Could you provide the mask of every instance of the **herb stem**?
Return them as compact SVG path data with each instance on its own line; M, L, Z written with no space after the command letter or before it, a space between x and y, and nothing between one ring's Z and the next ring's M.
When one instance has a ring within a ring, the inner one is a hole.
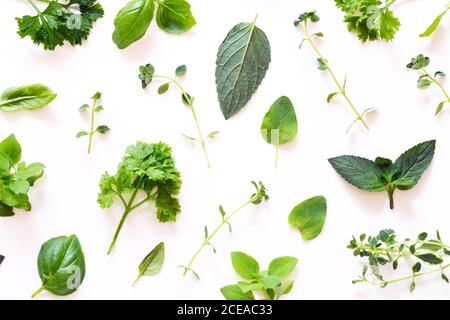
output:
M89 135L88 154L90 154L92 145L93 137L95 133L94 130L95 111L98 98L94 98L91 113L90 130Z
M189 270L191 270L194 262L197 257L204 248L205 247L210 244L211 239L215 236L218 231L226 224L227 224L232 217L247 206L252 203L251 201L247 201L246 203L242 205L230 214L222 219L222 221L211 234L207 237L199 248L195 253L184 270L183 276L185 276Z
M421 68L421 69L424 73L426 75L430 78L432 82L436 84L438 86L445 96L448 102L450 102L450 96L440 82L428 72L425 68Z
M279 152L279 144L277 144L276 147L276 151L275 164L275 168L279 167L278 166Z
M358 111L348 96L345 90L341 84L340 84L331 68L327 65L326 69L332 78L336 85L340 93L345 99L350 107L357 117L358 120L364 125L365 129L369 130L368 124L366 122L362 116ZM306 21L304 22L304 26L306 37L306 39L310 44L313 49L317 54L323 61L327 61L326 60L318 48L313 41L308 29L308 25Z
M35 9L40 16L42 15L42 13L36 5L33 0L27 0L30 5Z
M31 297L33 298L40 294L44 289L45 291L46 285L45 283L43 286L42 284L42 287L38 289L35 293L33 293Z

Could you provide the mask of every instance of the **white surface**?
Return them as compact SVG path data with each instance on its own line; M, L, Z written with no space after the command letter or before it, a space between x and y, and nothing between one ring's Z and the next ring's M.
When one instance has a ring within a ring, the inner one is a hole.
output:
M425 91L416 90L417 74L405 68L411 57L422 52L433 58L430 69L450 72L448 60L450 49L448 16L433 38L418 38L448 0L405 1L394 7L403 24L393 43L384 42L361 44L342 22L343 15L331 1L264 0L214 1L190 0L198 24L190 33L173 37L159 30L154 22L142 40L125 50L119 51L111 40L113 20L123 1L101 1L107 14L95 26L88 41L81 47L66 46L50 53L17 36L15 17L34 12L24 0L1 2L0 88L36 82L44 83L60 94L49 107L39 111L0 114L0 138L15 133L23 148L23 161L42 161L47 167L45 175L31 192L33 211L0 220L0 253L7 256L0 269L0 299L27 299L41 285L35 264L40 245L51 237L76 233L82 243L87 263L87 275L80 289L65 299L222 299L219 288L238 280L231 266L229 252L239 250L251 254L265 267L276 256L291 255L300 258L292 293L285 299L384 299L449 298L450 291L437 274L417 281L416 293L410 295L407 282L384 289L350 283L359 274L362 266L346 247L352 235L376 233L383 228L394 228L402 238L439 228L444 239L450 240L450 219L448 207L448 188L450 153L450 113L446 109L437 119L433 114L442 94L435 88ZM100 175L106 170L114 172L126 147L138 140L152 142L163 140L171 145L184 181L181 198L183 209L176 224L159 224L151 207L144 207L128 218L112 255L107 257L106 251L122 213L120 204L108 210L101 210L96 202ZM251 21L258 12L258 27L265 31L271 43L273 62L257 94L238 115L227 121L223 120L217 100L214 80L215 58L218 47L231 27L242 21ZM386 193L372 194L359 191L343 181L325 160L333 155L352 154L373 158L379 155L394 158L414 144L433 138L438 139L435 159L417 187L410 191L395 193L396 210L389 211ZM326 33L319 46L341 79L348 73L348 91L360 110L375 106L380 113L370 119L370 133L356 127L346 136L345 130L354 117L344 103L326 104L325 97L336 88L327 74L317 71L314 54L307 44L299 51L302 32L293 27L293 21L302 11L317 10L322 20L312 28ZM187 64L189 70L182 83L194 96L204 131L221 130L220 136L209 146L213 170L207 171L200 149L181 139L179 133L193 134L194 128L190 113L181 104L175 90L158 97L156 84L143 91L137 78L139 65L152 62L160 73L171 73L180 64ZM294 101L301 130L296 141L280 150L279 169L273 169L274 149L261 139L259 129L263 116L273 101L281 95L287 95ZM232 211L252 194L251 179L264 181L272 198L267 204L247 209L233 219L233 235L224 230L213 239L218 253L205 249L194 265L203 280L182 276L177 266L186 263L202 240L204 224L214 227L220 221L219 204ZM287 217L291 209L301 201L318 194L326 196L329 208L325 229L317 239L304 243L297 231L288 226ZM95 138L92 155L86 155L87 139L77 140L75 134L90 124L77 110L97 90L103 92L105 111L98 116L98 124L106 123L113 129L109 135ZM135 287L131 287L139 262L160 241L166 242L166 262L158 276L142 278ZM60 299L44 292L38 299Z

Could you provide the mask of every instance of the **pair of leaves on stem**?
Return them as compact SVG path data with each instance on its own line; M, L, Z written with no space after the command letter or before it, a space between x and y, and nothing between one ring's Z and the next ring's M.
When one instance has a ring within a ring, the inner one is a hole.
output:
M133 283L133 287L139 279L143 276L153 275L159 272L161 268L164 261L164 255L165 257L164 248L164 244L165 243L161 242L143 259L138 268L139 272L137 277Z
M84 104L78 109L83 112L90 110L90 127L89 131L81 131L77 133L76 138L79 138L85 136L89 136L88 153L91 152L93 136L98 133L101 134L105 134L111 130L107 125L101 125L95 128L95 114L103 111L104 109L102 105L98 105L98 101L100 100L102 96L100 92L96 92L92 98L93 102L92 107L88 104Z
M42 245L39 253L37 262L39 275L42 282L41 288L34 293L33 297L46 290L54 294L62 296L70 294L76 291L80 286L84 280L86 269L84 256L81 245L78 239L75 235L68 236L63 236L50 239Z
M275 166L277 166L278 158L278 152L279 146L285 144L294 140L298 131L298 122L294 107L290 99L286 96L282 96L273 103L269 110L265 115L261 127L261 133L263 138L266 142L275 146L276 148L276 157Z
M156 3L158 6L156 17L156 21L160 29L170 33L178 34L186 32L192 28L197 23L190 10L190 4L184 0L131 0L119 11L114 21L115 29L112 37L114 42L118 48L123 49L129 46L140 39L144 36L152 21L154 16Z
M73 46L82 44L83 40L87 39L94 22L103 17L104 11L101 5L95 0L73 0L67 1L63 4L55 0L48 1L47 7L43 11L39 10L34 0L29 0L36 11L38 15L32 16L27 15L21 18L16 18L19 28L18 34L23 38L29 36L35 44L43 45L45 50L53 50L58 46L63 46L65 41L69 42Z
M256 20L252 23L240 23L232 28L220 46L217 55L215 76L216 78L216 87L221 110L226 120L229 119L244 107L262 82L271 61L271 50L269 41L266 35L261 29L256 26Z
M325 223L326 216L327 212L327 205L326 198L322 196L317 196L306 200L302 202L293 209L290 214L288 220L289 224L300 231L301 235L304 240L311 240L317 237L321 232Z
M421 143L404 152L395 162L385 158L379 157L374 161L359 157L346 155L328 159L331 165L347 182L362 190L372 192L379 192L386 191L389 197L390 209L394 209L394 203L393 194L396 189L403 190L408 190L414 187L418 182L423 174L429 166L434 156L436 140L433 140Z
M233 268L237 274L247 281L240 281L236 284L223 287L221 291L226 300L255 300L254 291L259 291L263 293L266 300L272 300L279 299L282 295L287 294L292 290L294 281L285 281L285 279L295 268L298 262L297 258L286 256L277 258L271 261L267 271L260 271L260 267L257 261L252 257L242 252L232 252L231 257Z
M0 217L8 217L14 215L13 208L22 209L26 211L31 211L31 204L28 195L29 190L44 173L44 165L41 163L33 163L27 166L24 162L20 162L22 150L20 145L13 134L0 142Z
M32 84L28 85L20 86L10 88L4 91L0 97L0 110L2 111L9 112L21 110L33 110L42 108L46 106L50 103L55 99L57 95L48 87L44 85L40 84Z
M446 103L450 103L450 96L445 89L438 79L440 77L444 77L447 75L441 71L434 72L434 76L428 72L426 68L430 62L430 58L423 55L424 54L420 54L416 57L411 59L411 62L406 67L413 70L420 70L420 75L416 86L420 89L427 89L433 84L437 85L442 92L446 99L439 103L437 108L434 115L438 115L442 110Z

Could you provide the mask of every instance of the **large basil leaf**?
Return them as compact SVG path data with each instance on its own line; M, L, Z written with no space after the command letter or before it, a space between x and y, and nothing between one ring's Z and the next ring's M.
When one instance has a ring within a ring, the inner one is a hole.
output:
M0 97L0 110L10 112L10 111L25 110L32 110L42 108L49 104L49 103L55 99L57 95L49 88L41 84L31 84L28 85L10 88L3 92L3 93Z
M44 243L40 250L37 263L39 275L42 281L42 287L32 295L34 297L44 290L46 290L57 295L67 295L76 291L83 281L85 274L85 261L80 242L76 236L74 235L68 237L64 236L51 239Z
M192 14L190 10L190 5L187 1L183 0L163 0L159 2L159 6L157 10L156 19L158 26L163 30L167 32L177 34L186 32L196 25L196 21Z
M264 117L261 129L262 135L265 141L276 146L284 144L293 140L297 134L298 128L298 123L294 107L290 99L286 96L282 96L274 102Z
M156 273L161 269L164 259L164 244L165 243L161 242L145 257L139 265L139 271L138 275L133 284L133 285L144 275L152 275Z
M154 4L153 0L131 0L119 11L114 21L115 29L112 36L114 42L118 48L123 49L140 39L144 36L154 16Z
M20 161L21 155L21 147L14 134L11 134L5 139L1 142L0 143L0 152L2 156L7 158L10 163L10 167L11 167L15 165Z
M245 279L250 280L254 279L255 275L259 273L259 265L257 261L252 257L242 252L232 252L231 254L232 264L234 269L238 275Z
M337 172L348 182L359 189L372 192L385 191L385 185L380 178L381 174L380 170L374 162L364 158L345 155L329 159L328 161Z
M253 23L241 23L232 28L218 50L215 75L217 91L221 109L225 118L228 119L234 115L245 106L261 83L269 67L271 60L271 53L270 44L264 32L256 26L254 21Z
M417 184L425 170L429 167L434 155L436 141L434 140L421 143L408 150L404 153L395 161L394 166L395 174L394 179L394 183L397 188L401 190L407 190L413 188Z
M325 197L321 196L317 196L302 202L293 209L288 218L289 224L299 230L304 240L309 240L313 239L318 236L321 232L325 222L327 210L327 203Z

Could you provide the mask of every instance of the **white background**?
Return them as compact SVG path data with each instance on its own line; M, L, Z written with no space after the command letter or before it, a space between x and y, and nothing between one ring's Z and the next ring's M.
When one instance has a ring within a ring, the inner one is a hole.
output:
M42 242L56 236L76 234L82 243L87 265L87 275L80 289L65 299L222 299L219 289L238 280L232 268L228 253L237 250L253 255L265 269L272 258L289 254L300 259L294 278L296 286L286 299L388 299L449 298L450 289L437 274L418 280L416 292L409 294L409 283L401 283L384 289L351 283L359 274L363 264L345 247L352 235L377 233L383 228L395 228L400 238L415 237L419 232L440 229L444 241L450 242L450 215L448 205L448 183L450 172L450 112L445 109L438 118L433 114L442 96L436 87L425 91L416 90L417 73L404 67L414 55L424 53L432 58L430 69L450 72L448 60L450 17L446 17L432 38L417 37L445 6L447 0L403 1L393 7L403 24L394 42L360 43L354 35L347 32L342 13L335 6L333 1L269 0L210 1L190 0L198 25L187 34L174 36L161 32L153 22L144 39L124 50L117 49L111 39L114 17L125 1L101 1L107 14L95 26L84 46L59 48L54 52L48 52L17 36L14 17L33 13L33 9L23 0L6 0L1 3L0 88L37 82L45 83L60 95L51 105L39 111L0 114L0 138L15 133L23 148L23 161L42 161L47 167L44 176L31 191L32 213L17 212L16 216L0 220L0 253L7 257L0 268L0 299L27 299L41 285L35 260ZM158 224L152 206L144 206L128 218L112 255L107 257L106 251L122 213L120 204L103 211L96 202L99 178L105 170L114 173L126 147L138 140L153 142L163 140L171 145L184 182L181 195L182 211L176 223ZM251 101L238 115L227 121L223 119L216 96L214 74L217 49L229 30L238 22L250 22L259 14L257 25L266 32L272 47L272 62L264 81ZM395 194L396 210L389 210L386 193L374 194L358 191L340 178L326 161L328 157L351 154L372 158L382 156L394 159L409 147L432 138L438 139L434 161L415 189ZM348 74L348 91L360 111L373 106L379 111L369 119L370 132L357 126L346 136L345 131L354 116L342 100L329 106L325 101L327 94L336 89L326 73L317 70L314 54L308 44L298 51L303 32L293 27L293 21L300 13L316 9L322 20L312 28L326 34L318 44L341 80ZM221 134L209 146L213 170L207 170L200 149L181 138L180 133L195 134L191 113L180 103L179 94L175 90L158 97L156 83L143 92L137 78L139 66L150 61L161 74L171 74L178 64L186 64L189 70L182 82L195 99L204 132L219 130ZM261 139L259 129L263 116L273 101L282 95L288 95L294 102L299 120L299 135L295 142L280 149L279 169L273 169L275 150ZM233 234L223 230L213 240L218 252L215 256L207 247L197 260L193 268L201 275L201 282L190 276L182 277L177 265L186 264L202 240L204 224L212 228L220 222L219 203L231 211L247 200L253 191L249 180L262 180L267 185L271 198L268 203L244 210L232 220ZM321 235L311 242L302 241L299 233L288 225L287 218L292 208L303 200L319 194L326 196L329 208L326 224ZM105 111L98 116L97 124L107 124L113 129L107 136L95 138L92 155L87 156L87 139L76 140L75 134L89 126L87 115L79 115L78 108L98 90L102 92ZM166 260L159 275L141 278L136 287L131 287L141 260L160 240L166 243ZM45 291L37 299L60 299ZM396 275L388 272L387 279L410 272L404 269Z

